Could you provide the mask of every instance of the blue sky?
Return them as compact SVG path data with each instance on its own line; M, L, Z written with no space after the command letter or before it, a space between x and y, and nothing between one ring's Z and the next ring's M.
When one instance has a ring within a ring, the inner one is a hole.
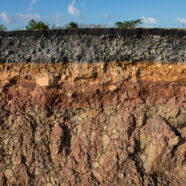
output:
M186 0L0 0L0 24L3 24L10 29L12 29L27 25L30 19L42 20L52 25L63 26L71 21L75 21L81 24L103 24L104 26L113 27L116 21L122 21L142 18L144 23L143 26L146 27L169 27L173 28L180 27L186 27Z

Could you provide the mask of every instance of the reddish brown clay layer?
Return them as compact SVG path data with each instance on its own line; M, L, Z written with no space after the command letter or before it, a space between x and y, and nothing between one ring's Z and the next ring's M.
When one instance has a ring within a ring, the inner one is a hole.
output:
M85 109L88 108L97 108L110 106L114 107L118 105L123 106L132 106L153 105L169 103L171 107L172 106L184 106L185 102L186 86L186 82L153 82L145 81L133 82L127 81L129 82L123 82L113 85L109 84L95 85L84 84L72 86L70 83L65 83L60 86L52 88L46 88L42 87L32 84L13 84L5 88L1 94L1 105L8 105L11 112L18 112L23 110L28 111L29 107L46 108L52 109L77 108Z
M185 185L185 141L186 132L185 128L186 114L185 106L186 96L185 65L171 64L172 65L162 64L144 63L127 64L123 62L118 66L115 62L105 66L101 63L89 65L85 64L81 66L73 63L69 65L56 65L45 64L40 66L35 64L21 65L4 64L1 68L0 90L0 185L83 185L155 185Z

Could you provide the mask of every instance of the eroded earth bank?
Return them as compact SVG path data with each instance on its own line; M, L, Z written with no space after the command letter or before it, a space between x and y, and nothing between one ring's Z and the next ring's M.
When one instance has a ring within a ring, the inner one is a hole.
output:
M186 117L185 103L186 99L186 63L176 63L124 62L119 62L83 64L71 63L61 63L55 64L45 63L41 64L31 63L1 63L0 69L0 185L94 185L150 185L185 185L185 151L186 145L184 139L186 135L185 125Z
M186 30L182 29L82 29L33 31L0 32L0 186L90 186L186 186L186 176L185 155L186 145L185 141L186 131Z

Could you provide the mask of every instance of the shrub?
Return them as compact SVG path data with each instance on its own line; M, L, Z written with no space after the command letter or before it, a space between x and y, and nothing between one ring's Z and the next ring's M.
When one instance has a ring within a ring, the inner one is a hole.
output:
M142 24L142 19L138 19L136 20L127 21L121 22L117 22L114 24L118 27L116 28L135 28L140 24Z
M65 27L68 29L74 29L78 28L78 24L75 22L71 22Z
M33 19L32 20L31 19L29 23L27 27L26 25L26 30L42 30L49 29L49 25L44 23L44 22L41 21L37 22Z
M2 24L0 24L0 31L4 31L8 29Z

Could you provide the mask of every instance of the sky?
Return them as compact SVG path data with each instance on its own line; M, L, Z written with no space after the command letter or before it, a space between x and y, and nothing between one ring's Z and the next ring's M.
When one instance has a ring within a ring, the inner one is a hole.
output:
M143 21L142 27L158 27L171 28L186 27L186 0L0 0L0 23L6 26L9 30L24 27L29 23L30 19L41 20L48 24L63 27L71 21L75 21L79 24L93 24L98 25L100 24L106 27L114 27L114 23L118 21L128 21L138 19L142 19Z

